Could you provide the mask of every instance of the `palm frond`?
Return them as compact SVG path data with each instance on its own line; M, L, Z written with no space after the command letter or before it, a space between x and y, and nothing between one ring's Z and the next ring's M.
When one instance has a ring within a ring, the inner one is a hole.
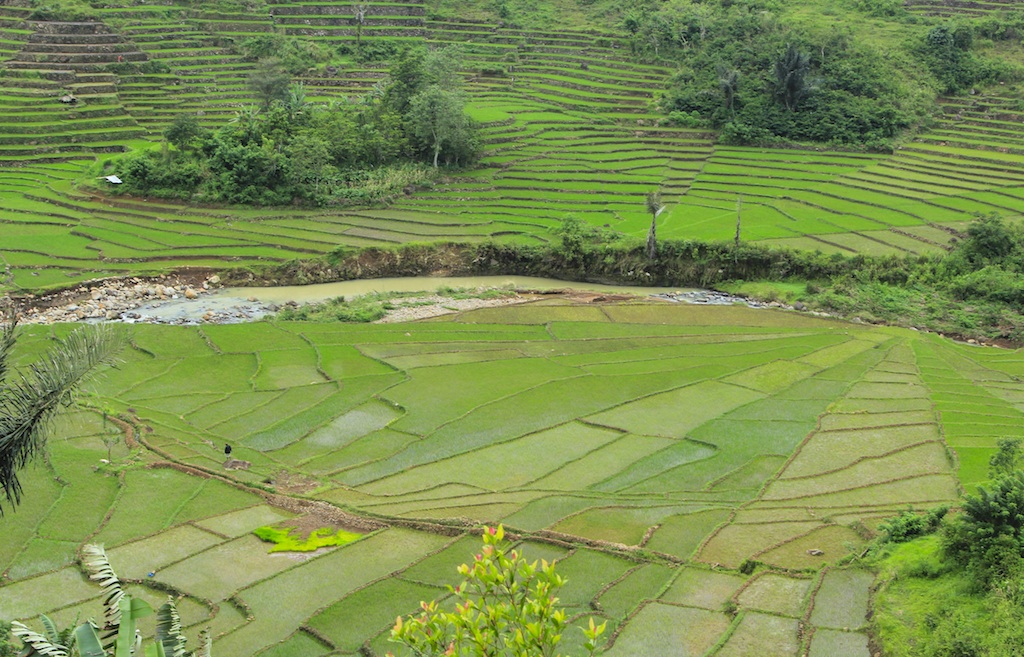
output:
M11 623L11 631L14 636L19 639L25 644L26 650L20 654L28 657L38 655L45 657L68 657L69 653L68 649L64 646L51 641L47 637L35 632L19 622L15 621Z
M165 655L169 657L183 657L187 656L186 645L186 639L181 632L181 621L172 597L168 597L167 601L158 609L156 619L156 640L163 646Z
M29 367L18 380L0 387L0 483L7 501L12 507L20 503L22 489L18 473L34 457L44 451L47 425L59 409L73 400L73 393L86 376L101 364L111 362L126 343L125 333L108 325L100 325L89 329L78 329L59 341L40 359ZM6 360L13 343L12 324L8 323L0 340L0 360ZM4 509L0 505L0 516Z
M54 622L49 617L44 614L40 614L40 619L45 629L48 640L52 643L59 644L60 642L60 634Z
M6 309L2 332L0 334L0 391L3 390L4 382L8 369L8 359L13 349L16 339L17 317L13 309Z
M88 572L90 579L98 582L104 592L104 624L100 630L103 649L109 649L115 644L121 621L121 614L120 604L124 594L119 580L109 563L107 556L102 546L94 544L88 544L82 547L82 564Z

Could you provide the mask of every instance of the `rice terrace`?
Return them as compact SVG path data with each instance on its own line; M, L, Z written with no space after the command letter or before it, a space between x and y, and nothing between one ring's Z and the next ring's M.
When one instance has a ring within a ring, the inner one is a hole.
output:
M0 638L0 655L307 657L409 655L584 655L682 657L1006 657L1024 652L1024 5L1008 0L0 0ZM265 302L262 288L408 276L408 286L299 304L306 294ZM542 276L565 281L555 292L526 285L416 288L425 276ZM184 314L150 322L148 308L173 308ZM247 310L208 310L220 298Z

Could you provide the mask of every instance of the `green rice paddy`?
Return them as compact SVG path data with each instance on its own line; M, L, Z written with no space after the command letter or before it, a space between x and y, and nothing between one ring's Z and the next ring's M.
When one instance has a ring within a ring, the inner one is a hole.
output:
M218 650L226 654L305 655L385 654L393 617L414 610L421 599L441 597L479 540L466 532L484 523L504 523L534 558L556 559L568 583L560 596L575 624L593 615L610 622L602 650L610 655L657 654L761 655L769 643L777 655L842 653L865 657L869 574L844 565L870 539L879 520L901 511L955 501L961 489L982 482L996 436L1020 426L1024 404L1020 353L963 345L916 332L851 324L778 311L636 303L600 306L535 304L475 311L417 324L363 326L286 323L183 328L138 326L122 363L102 375L54 430L50 461L29 471L25 505L0 520L5 539L0 547L0 617L30 619L43 612L64 620L99 601L72 561L86 539L106 543L116 568L155 601L168 586L188 600L187 626L213 626ZM260 527L295 527L297 510L265 496L268 488L287 495L318 499L382 523L353 542L309 552L273 553L252 532ZM98 409L117 411L136 425L143 447L129 453L115 424L104 422ZM31 327L25 354L35 353L58 328ZM224 442L249 469L224 470ZM569 629L568 648L581 643L583 633ZM761 565L749 576L738 570L748 560ZM113 468L101 465L112 442Z

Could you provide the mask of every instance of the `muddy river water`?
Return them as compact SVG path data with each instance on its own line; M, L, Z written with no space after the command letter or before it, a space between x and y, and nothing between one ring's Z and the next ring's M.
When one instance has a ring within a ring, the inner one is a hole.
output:
M348 297L377 292L397 292L434 291L443 286L455 288L472 288L513 287L517 289L548 290L568 288L608 293L617 292L641 296L682 292L686 288L634 287L626 285L607 285L575 282L546 278L519 276L476 276L472 277L425 277L366 279L302 286L225 288L214 293L217 297L245 299L253 298L259 301L278 304L293 301L298 303L315 302L342 296Z
M422 293L411 306L436 305L436 311L398 312L386 321L403 321L490 305L501 305L515 301L508 299L454 299L438 291L443 288L465 289L512 288L521 292L538 292L572 290L571 296L589 292L601 295L619 293L639 297L651 297L666 301L717 305L743 302L755 307L763 304L741 300L726 294L698 289L596 284L526 276L478 276L474 277L422 277L367 279L303 286L218 288L215 277L199 285L163 277L159 280L145 281L139 279L107 280L96 286L79 288L40 308L28 306L23 319L30 323L49 323L65 321L190 324L210 323L232 323L258 320L288 304L305 304L338 297L350 298L376 292ZM529 301L537 296L527 294L518 298L519 302Z

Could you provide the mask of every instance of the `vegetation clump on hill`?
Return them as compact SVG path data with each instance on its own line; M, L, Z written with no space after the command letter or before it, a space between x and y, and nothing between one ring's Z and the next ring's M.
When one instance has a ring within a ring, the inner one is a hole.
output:
M646 248L637 240L604 239L599 232L582 229L576 221L566 221L561 240L549 256L529 255L529 249L513 247L493 247L507 254L517 250L523 261L509 267L510 271L523 266L537 274L573 277L645 280L652 285L714 286L773 300L780 299L850 317L966 335L1008 338L1019 342L1024 336L1024 225L988 214L969 225L964 238L947 253L917 256L850 256L794 251L753 244L712 243L686 240L660 242L656 260L646 259ZM776 281L780 287L748 285L744 281ZM539 268L530 267L528 261L540 264ZM788 294L778 293L789 285ZM579 237L582 230L590 241Z
M301 86L290 86L281 61L264 59L248 81L263 105L243 109L228 123L213 131L202 128L194 116L179 116L165 134L174 149L134 152L109 162L109 170L125 181L116 192L234 204L275 205L303 202L321 205L377 202L430 182L439 166L464 166L473 162L479 154L475 123L464 112L465 98L458 73L461 57L455 47L429 51L409 49L394 63L388 84L376 95L323 105L309 103ZM251 46L254 57L270 51L273 39Z
M776 0L639 2L625 13L623 25L632 36L632 48L640 55L679 64L661 101L661 106L677 124L721 128L721 141L732 144L766 144L782 141L806 141L860 146L875 150L889 150L894 139L927 119L937 93L961 93L978 85L1021 80L1022 66L979 51L977 41L1017 43L1024 14L1019 12L983 19L924 24L897 2L840 3L823 9L812 19L793 20L786 14L795 10ZM876 34L868 34L869 27L867 16L884 17L886 22ZM848 20L832 20L846 13Z

